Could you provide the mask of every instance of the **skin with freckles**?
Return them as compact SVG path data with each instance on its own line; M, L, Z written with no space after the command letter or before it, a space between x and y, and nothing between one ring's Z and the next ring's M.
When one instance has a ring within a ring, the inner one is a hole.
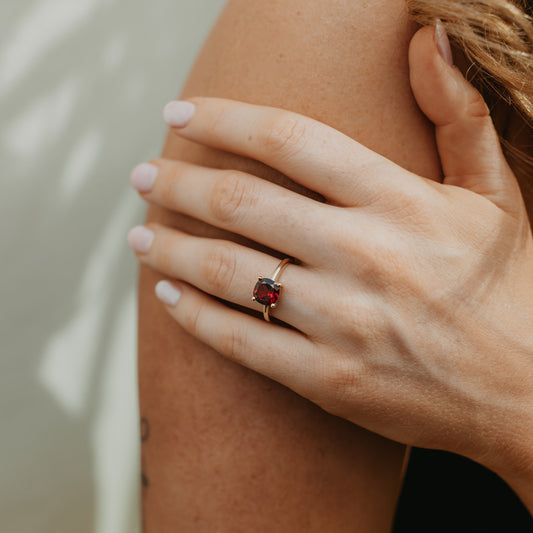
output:
M272 380L231 362L182 329L164 309L153 290L163 275L141 264L139 284L139 391L141 415L150 422L150 437L142 443L143 474L149 483L143 491L144 531L264 531L350 531L389 532L400 487L405 448L331 415ZM414 102L408 82L407 47L415 26L409 21L403 1L373 2L372 7L352 0L271 2L243 0L229 2L202 49L181 96L212 95L291 109L322 120L414 171L439 179L440 171L431 127ZM190 142L170 133L162 156L209 167L243 170L316 199L320 196L260 162ZM196 235L229 239L267 251L265 246L154 204L147 211L146 221L159 223ZM263 264L250 283L260 274L271 275ZM391 135L383 136L384 127Z
M402 443L452 451L481 462L508 480L532 511L533 482L533 414L533 238L520 187L504 157L485 102L436 45L434 28L422 28L411 41L411 84L420 107L436 125L436 137L445 178L443 185L409 172L326 125L292 112L219 99L195 98L165 107L165 120L186 138L267 163L326 198L327 206L240 171L223 171L167 161L147 199L259 242L299 260L285 270L284 281L289 288L276 309L276 317L294 328L276 327L226 307L208 294L250 308L247 282L261 265L278 263L274 257L229 241L194 237L162 226L137 227L130 234L130 242L143 262L184 283L170 284L159 295L178 324L226 357L282 383L327 411Z
M139 379L141 411L147 432L143 436L143 510L145 531L354 531L389 531L400 483L403 447L330 414L281 385L228 360L191 334L169 314L154 293L154 286L166 276L145 262L141 267L139 294ZM247 0L230 2L205 45L181 96L209 95L290 109L325 122L407 169L437 181L442 178L431 125L417 108L408 83L407 46L415 28L408 20L403 2L389 1L371 3L302 1L261 3ZM161 160L153 161L170 176L179 174L169 160L179 160L182 171L187 163L203 169L191 178L208 177L208 170L231 169L257 176L315 200L324 201L324 197L266 164L216 148L191 142L170 132ZM152 203L146 217L149 228L172 228L185 234L227 240L264 253L265 261L255 268L245 290L247 300L258 274L270 275L281 255L277 244L267 245L197 219L199 214L173 211L175 205ZM195 268L184 259L195 256L183 254L155 267L166 273L180 263L194 275ZM287 276L297 265L291 265L282 273L285 291L275 316L282 312L281 302L289 305ZM261 316L260 311L228 301L228 307L238 310L241 316ZM155 189L170 199L173 189L172 180L161 179ZM300 225L286 219L282 234ZM198 188L192 187L178 194L198 194ZM258 337L268 343L270 337Z

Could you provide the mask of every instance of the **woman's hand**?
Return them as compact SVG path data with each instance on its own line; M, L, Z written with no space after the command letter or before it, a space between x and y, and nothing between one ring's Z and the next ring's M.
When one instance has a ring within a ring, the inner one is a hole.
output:
M157 292L176 321L190 333L229 358L279 381L332 413L392 439L412 445L450 450L481 462L513 483L523 496L533 477L533 238L519 186L504 157L487 108L478 92L438 53L432 28L424 28L415 35L410 47L411 84L420 107L434 125L445 178L441 184L406 171L339 132L309 118L286 111L212 98L196 98L166 107L166 120L186 139L261 161L325 197L327 203L318 202L243 172L212 169L180 162L159 159L137 168L131 179L146 200L244 236L277 252L266 253L227 241L195 237L160 225L132 229L128 238L140 261L179 281L158 283ZM282 255L297 259L281 273L282 293L272 315L293 329L233 310L209 295L259 311L262 307L250 299L258 276L272 274Z

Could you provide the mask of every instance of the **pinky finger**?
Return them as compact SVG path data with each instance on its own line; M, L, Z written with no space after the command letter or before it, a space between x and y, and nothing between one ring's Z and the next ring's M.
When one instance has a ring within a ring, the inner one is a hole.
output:
M283 384L304 396L311 395L316 380L315 363L315 345L302 333L273 324L229 308L210 296L187 284L164 281L160 281L156 286L156 294L173 318L189 333L229 359Z

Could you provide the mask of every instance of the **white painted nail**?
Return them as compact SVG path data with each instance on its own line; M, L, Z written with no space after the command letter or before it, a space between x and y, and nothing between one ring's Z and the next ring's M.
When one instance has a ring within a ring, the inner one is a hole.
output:
M150 192L152 189L158 174L159 170L157 166L150 163L141 163L132 170L130 177L131 185L140 192Z
M438 50L441 55L448 65L452 66L454 64L453 55L449 39L446 31L440 19L437 19L435 27L435 42Z
M150 249L152 245L154 238L154 233L150 230L144 226L136 226L129 231L127 238L129 246L135 251L142 253L147 253Z
M181 128L186 126L195 113L196 107L193 103L186 101L171 101L164 107L163 114L164 120L168 126Z
M167 281L159 281L156 286L155 289L156 296L162 301L168 305L175 306L178 302L182 293L169 282Z

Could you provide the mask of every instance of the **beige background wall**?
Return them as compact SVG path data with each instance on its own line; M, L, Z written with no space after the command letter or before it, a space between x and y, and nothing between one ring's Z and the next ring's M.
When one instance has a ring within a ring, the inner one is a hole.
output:
M178 94L198 49L225 0L1 0L0 5L0 378L0 530L6 533L133 533L138 530L138 419L136 389L136 285L137 264L125 241L128 229L143 220L144 205L129 185L129 171L137 163L159 155L166 132L161 116L163 105Z

